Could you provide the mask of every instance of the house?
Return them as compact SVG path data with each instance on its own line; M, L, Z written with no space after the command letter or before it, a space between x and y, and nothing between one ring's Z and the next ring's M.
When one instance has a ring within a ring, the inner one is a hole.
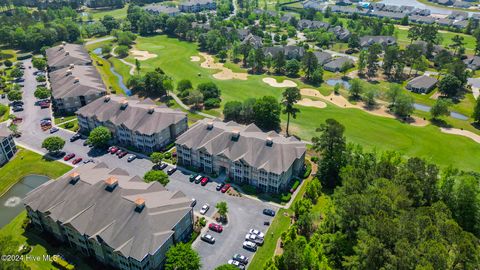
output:
M437 3L441 5L449 6L453 5L454 1L452 0L437 0Z
M412 22L422 24L433 24L435 21L436 20L432 17L428 16L411 15L408 19Z
M113 141L121 145L132 146L144 152L151 152L163 149L165 146L174 141L177 136L186 131L188 127L186 113L165 107L158 107L151 99L140 100L132 98L126 98L119 96L107 96L99 99L80 109L76 112L81 133L87 134L96 127L101 126L107 127L112 133Z
M454 2L453 6L456 8L463 8L467 9L471 7L472 5L473 4L464 1L460 1L458 0Z
M448 27L452 25L453 24L453 20L452 20L448 18L441 18L436 21L440 26L444 26Z
M448 17L449 18L455 20L467 20L468 18L469 17L467 12L461 11L452 11Z
M69 114L88 104L107 93L106 88L99 73L95 67L91 65L79 65L71 64L70 66L52 71L48 73L52 96L52 102L53 110L61 114Z
M9 160L13 158L13 157L17 151L16 145L13 138L12 132L8 129L6 125L0 125L0 166L1 166L8 162Z
M92 65L92 60L83 45L73 44L63 42L61 45L55 46L46 50L46 54L48 67L50 71L68 67L72 64L77 65Z
M322 11L326 8L327 4L323 1L319 0L307 0L303 2L303 8L306 9L313 9L318 11Z
M332 57L333 56L329 53L321 51L313 51L314 54L317 59L317 61L319 65L323 65L330 61L331 61Z
M360 46L363 47L368 47L374 44L378 44L384 47L396 44L396 38L392 36L364 36L360 38Z
M150 4L142 8L146 11L156 15L161 14L166 14L169 16L176 16L180 14L180 10L176 7L173 7L160 4L156 3L152 4Z
M188 0L179 4L179 8L181 12L190 13L195 13L207 10L215 10L216 8L216 2L213 0Z
M85 256L91 257L105 266L100 269L112 268L129 270L146 269L161 269L165 261L165 256L170 247L176 243L188 241L193 229L193 211L191 205L191 199L186 197L181 191L171 192L157 182L145 183L140 176L133 176L121 168L108 168L105 163L90 163L77 168L56 180L50 180L27 194L23 201L29 218L35 228L50 235L68 247Z
M251 33L249 29L237 29L236 32L237 30L237 35L240 41L242 41Z
M295 17L292 13L286 13L282 15L280 19L280 21L286 23L290 22L292 18L296 18Z
M377 2L373 2L371 3L370 4L370 9L375 10L381 10L386 6L384 5L386 4Z
M476 70L480 69L480 56L475 56L468 58L464 60L464 62L467 66L468 68L472 70Z
M329 28L328 31L334 34L338 40L345 42L348 41L348 40L351 35L350 31L347 29L340 26L334 26L336 27Z
M248 184L266 192L276 193L286 190L292 178L297 177L303 171L306 148L306 144L293 137L286 138L273 131L263 132L254 123L247 126L230 121L226 123L219 120L204 119L199 121L177 139L176 144L178 164L197 168L208 173L225 174L234 182Z
M468 20L457 20L453 22L452 26L460 29L462 28L466 28L468 25Z
M419 76L415 78L408 82L406 88L411 91L418 93L427 93L431 91L436 85L438 81L436 78L424 75L423 76Z
M252 45L255 49L259 48L263 46L262 38L258 36L254 35L250 33L244 38L241 44L248 44Z
M396 20L400 20L404 18L405 16L406 15L400 12L382 11L374 10L369 13L370 16L382 18L387 18Z
M310 29L325 29L325 30L329 29L330 25L329 23L320 21L315 21L303 19L298 22L297 27L299 30Z
M297 59L297 60L302 58L305 52L305 48L298 46L287 46L281 47L277 46L273 46L271 47L267 47L263 48L263 49L265 56L269 56L273 58L274 57L280 53L284 54L285 58L288 59Z
M347 57L339 57L327 63L322 67L326 70L332 72L337 72L342 71L343 68L348 67L350 68L351 67L354 65L353 60Z

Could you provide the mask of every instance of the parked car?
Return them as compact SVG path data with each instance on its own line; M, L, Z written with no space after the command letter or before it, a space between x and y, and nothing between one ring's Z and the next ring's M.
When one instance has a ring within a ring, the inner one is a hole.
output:
M232 265L240 269L245 269L245 266L240 262L236 260L230 259L228 262L228 264Z
M271 217L275 216L275 211L271 209L264 209L263 212L263 214L270 216L273 216Z
M64 158L64 161L67 161L75 157L75 154L73 153L69 153L71 154L67 154Z
M131 162L137 158L137 156L132 154L133 155L130 155L127 159L128 162Z
M248 233L247 235L246 233L245 240L247 240L253 242L258 245L263 245L264 239L257 236L253 234Z
M201 184L203 186L204 186L208 183L209 179L208 177L204 177L203 179L202 177Z
M223 193L226 193L231 186L230 184L226 184L221 188L221 192Z
M94 163L96 162L92 159L86 159L88 160L84 160L83 163L86 164L92 162L90 163Z
M14 106L12 109L13 112L17 112L25 110L22 108L24 107L18 106Z
M115 153L117 156L123 153L124 151L120 149Z
M257 249L257 245L254 243L250 241L244 241L243 244L243 248L248 250L251 251L255 252Z
M212 235L208 234L205 234L201 236L201 238L202 240L211 244L214 244L215 243L215 239Z
M205 215L207 211L208 211L210 207L209 204L204 204L201 209L200 212L200 214Z
M245 265L248 264L248 257L245 256L240 254L234 254L232 258L233 259L240 262Z
M80 156L79 158L74 159L72 162L73 165L75 165L79 163L83 160Z
M163 170L169 166L165 163L161 163L159 167L160 170Z
M224 187L225 183L219 183L218 185L217 183L216 190L219 191Z
M59 128L55 127L51 127L53 128L50 128L50 132L51 134L56 132L59 131Z
M23 106L24 104L24 102L19 100L15 101L14 101L10 103L10 106Z
M70 142L73 142L81 138L81 135L78 133L77 133L70 138Z
M197 175L197 177L196 177L194 182L196 183L194 184L199 184L201 181L203 177L202 175Z
M223 226L222 226L219 224L214 223L210 223L209 225L209 229L216 232L221 233L223 230Z
M118 153L118 158L122 158L126 156L128 153L127 151L122 151L119 155Z
M6 94L4 93L3 94L2 92L1 97L3 100L6 96Z
M190 183L191 182L194 182L196 177L199 175L195 174L191 174L189 178Z
M195 206L197 202L195 198L192 198L191 205L191 207L194 207Z
M112 147L111 147L109 151L112 155L119 151L120 149L118 147L114 146Z
M168 175L172 175L177 169L176 167L173 167L169 169L168 168L167 173Z
M254 229L250 229L249 232L251 234L253 234L261 238L264 238L265 237L264 233L261 232L261 231Z

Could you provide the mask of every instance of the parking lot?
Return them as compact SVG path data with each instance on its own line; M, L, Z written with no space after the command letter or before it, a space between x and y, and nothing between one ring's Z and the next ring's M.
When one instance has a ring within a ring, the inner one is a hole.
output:
M273 218L265 215L262 212L264 208L269 208L277 211L278 209L267 203L244 197L234 197L216 190L217 182L210 182L205 186L189 182L190 173L178 170L170 177L170 181L166 188L173 190L180 190L185 193L188 197L195 198L197 202L194 208L196 215L200 215L199 212L202 206L207 203L211 206L205 216L210 219L216 211L215 205L221 201L226 201L228 206L228 223L224 228L223 232L219 233L208 230L209 221L201 234L208 233L212 235L216 240L213 245L203 241L198 237L193 246L198 252L202 261L203 269L213 269L217 266L226 263L236 253L244 255L251 259L254 253L243 248L242 245L249 230L253 228L261 231L265 233L269 227L264 225L265 220L271 222Z

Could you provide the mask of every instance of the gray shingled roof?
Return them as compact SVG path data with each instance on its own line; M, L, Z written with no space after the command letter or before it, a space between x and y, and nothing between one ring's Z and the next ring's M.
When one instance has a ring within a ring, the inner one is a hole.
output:
M241 160L253 167L278 174L288 170L295 160L301 157L306 151L305 143L299 141L293 137L286 138L273 131L267 132L262 132L256 125L252 124L245 126L231 121L227 123L217 120L209 120L205 119L198 122L182 135L178 137L176 143L191 149L202 150L212 155L222 155L233 161L237 161ZM235 132L239 132L238 140L232 140L232 136ZM267 138L271 138L274 143L270 146L266 145ZM210 123L214 125L212 129L207 129Z
M391 45L396 44L396 38L392 36L364 36L360 38L360 44L363 48L365 46L369 46L375 44L379 44L383 46Z
M318 63L322 65L326 63L332 59L332 55L330 53L319 51L314 51L314 55L316 56Z
M425 76L419 76L413 79L409 82L408 83L408 87L413 87L419 89L429 89L434 86L437 82L437 79L433 77L427 76L423 75Z
M340 69L343 67L344 63L348 63L351 65L353 65L353 61L350 58L346 57L339 57L325 64L324 67L331 69Z
M174 234L173 228L181 219L191 211L190 200L180 191L176 192L168 191L159 182L146 183L138 176L131 176L121 168L110 169L103 163L98 164L88 164L74 169L72 173L63 176L56 180L51 180L28 193L24 200L24 204L36 211L45 213L55 221L72 226L80 233L91 238L102 239L106 244L126 257L131 257L140 261L149 254L154 254L170 236ZM111 177L118 179L118 186L110 192L106 190L106 180ZM145 202L145 206L141 212L134 211L136 207L135 200L142 198ZM74 172L79 174L80 178L75 184L71 184L71 177Z
M84 96L96 93L106 93L105 87L100 75L94 66L86 66L76 65L72 68L66 67L50 72L49 75L53 98L63 98L80 96Z
M53 47L46 50L46 54L48 66L52 68L66 67L71 64L80 65L86 65L91 63L92 61L88 53L82 45L66 43Z
M159 14L163 13L168 14L178 13L181 11L176 7L172 7L156 3L152 4L150 4L142 8L145 10L153 13L157 13Z
M198 4L199 5L204 5L212 3L216 3L215 2L214 0L188 0L180 3L180 5L187 6L193 6Z
M76 113L81 116L91 118L89 117L94 117L100 121L103 122L109 121L116 125L123 125L132 130L142 134L150 135L159 132L173 124L176 124L186 118L186 113L178 110L174 110L169 108L157 106L152 100L146 99L142 101L134 98L126 98L118 96L106 96L106 97L98 99L79 109ZM124 101L128 101L128 106L122 110L121 106ZM149 113L150 108L153 108L153 112Z

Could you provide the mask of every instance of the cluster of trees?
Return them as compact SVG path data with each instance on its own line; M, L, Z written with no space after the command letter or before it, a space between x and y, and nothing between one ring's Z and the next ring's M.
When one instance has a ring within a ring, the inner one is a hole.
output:
M278 130L280 127L280 120L281 106L275 97L271 96L266 96L257 99L253 98L248 98L242 102L238 101L230 101L226 103L223 110L224 120L227 121L234 121L240 123L248 124L253 123L263 130Z
M338 269L342 268L355 269L475 269L480 263L480 248L478 238L480 234L480 190L479 186L480 174L472 172L464 172L450 168L441 173L436 165L415 157L406 159L394 152L365 152L360 146L348 145L343 134L345 129L341 124L329 118L319 129L321 135L313 139L313 147L318 153L317 161L318 169L317 179L313 179L308 185L304 198L296 201L293 206L296 221L282 236L284 253L267 262L263 269L275 270L304 269ZM318 215L312 212L312 207L321 192L321 186L334 190L330 206L325 209L325 218L320 222Z
M76 22L78 14L76 11L68 7L57 9L38 10L32 11L23 7L17 7L9 12L0 14L0 21L2 21L0 28L0 43L1 43L13 48L38 51L42 48L53 45L57 42L61 41L76 42L81 36L81 31L79 26Z
M154 71L150 71L143 75L135 75L131 76L127 82L127 87L136 93L141 92L148 94L150 96L161 96L168 95L169 91L173 90L173 84L172 80L169 76L165 74L163 70L157 67Z
M178 95L182 100L186 104L193 105L194 108L198 109L202 107L202 103L205 109L209 109L216 108L220 107L221 99L221 91L215 83L211 82L202 83L198 84L196 89L194 89L190 80L185 79L178 82L177 89L179 93Z

